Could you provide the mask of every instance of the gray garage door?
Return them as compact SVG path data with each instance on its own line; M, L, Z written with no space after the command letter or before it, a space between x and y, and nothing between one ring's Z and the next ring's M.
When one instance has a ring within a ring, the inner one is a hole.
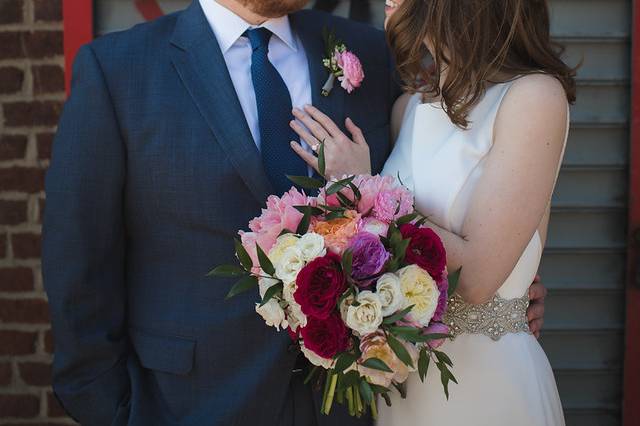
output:
M578 104L572 109L572 127L567 154L555 196L549 237L541 272L550 292L546 327L542 342L555 370L569 426L620 425L620 411L624 324L623 298L627 186L630 36L631 0L551 0L553 36L567 46L567 61L572 64L585 61L579 73ZM128 27L142 20L132 0L97 0L97 34ZM343 15L353 13L378 25L382 22L383 0L357 1L318 0L322 7ZM186 7L188 0L165 0L159 2L166 13Z

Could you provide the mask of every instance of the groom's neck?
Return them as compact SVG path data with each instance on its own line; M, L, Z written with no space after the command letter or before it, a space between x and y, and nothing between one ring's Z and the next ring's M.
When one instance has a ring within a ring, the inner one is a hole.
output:
M242 4L237 0L213 0L230 10L250 24L255 26L260 25L270 19L255 13Z

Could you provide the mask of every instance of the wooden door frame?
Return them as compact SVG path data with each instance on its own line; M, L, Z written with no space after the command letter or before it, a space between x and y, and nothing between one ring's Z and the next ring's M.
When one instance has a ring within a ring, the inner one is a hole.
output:
M633 0L632 42L631 55L632 60L631 83L630 151L629 164L629 201L628 234L626 304L625 345L624 379L623 396L623 426L636 426L640 415L640 350L640 241L638 241L640 230L640 0Z

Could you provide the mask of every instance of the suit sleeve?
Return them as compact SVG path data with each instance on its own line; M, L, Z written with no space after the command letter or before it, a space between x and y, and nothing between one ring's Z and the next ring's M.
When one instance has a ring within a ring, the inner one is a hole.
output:
M43 278L49 301L55 345L53 380L55 394L70 415L83 424L110 425L122 402L129 397L130 384L126 366L128 350L126 331L125 234L123 215L123 192L126 168L124 143L104 76L92 47L88 45L80 49L75 62L71 95L65 106L54 143L51 163L46 180L46 204L43 227Z

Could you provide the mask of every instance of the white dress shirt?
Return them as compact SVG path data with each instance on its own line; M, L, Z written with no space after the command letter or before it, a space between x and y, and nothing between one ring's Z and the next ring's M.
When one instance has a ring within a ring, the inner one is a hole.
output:
M251 76L251 63L252 49L248 38L242 35L245 31L254 27L230 10L220 4L215 0L199 0L220 47L248 125L257 146L260 149L260 132L256 99ZM311 86L307 58L302 44L291 28L288 16L269 20L259 26L269 29L273 34L270 40L268 57L283 79L290 93L293 107L301 107L312 102Z

